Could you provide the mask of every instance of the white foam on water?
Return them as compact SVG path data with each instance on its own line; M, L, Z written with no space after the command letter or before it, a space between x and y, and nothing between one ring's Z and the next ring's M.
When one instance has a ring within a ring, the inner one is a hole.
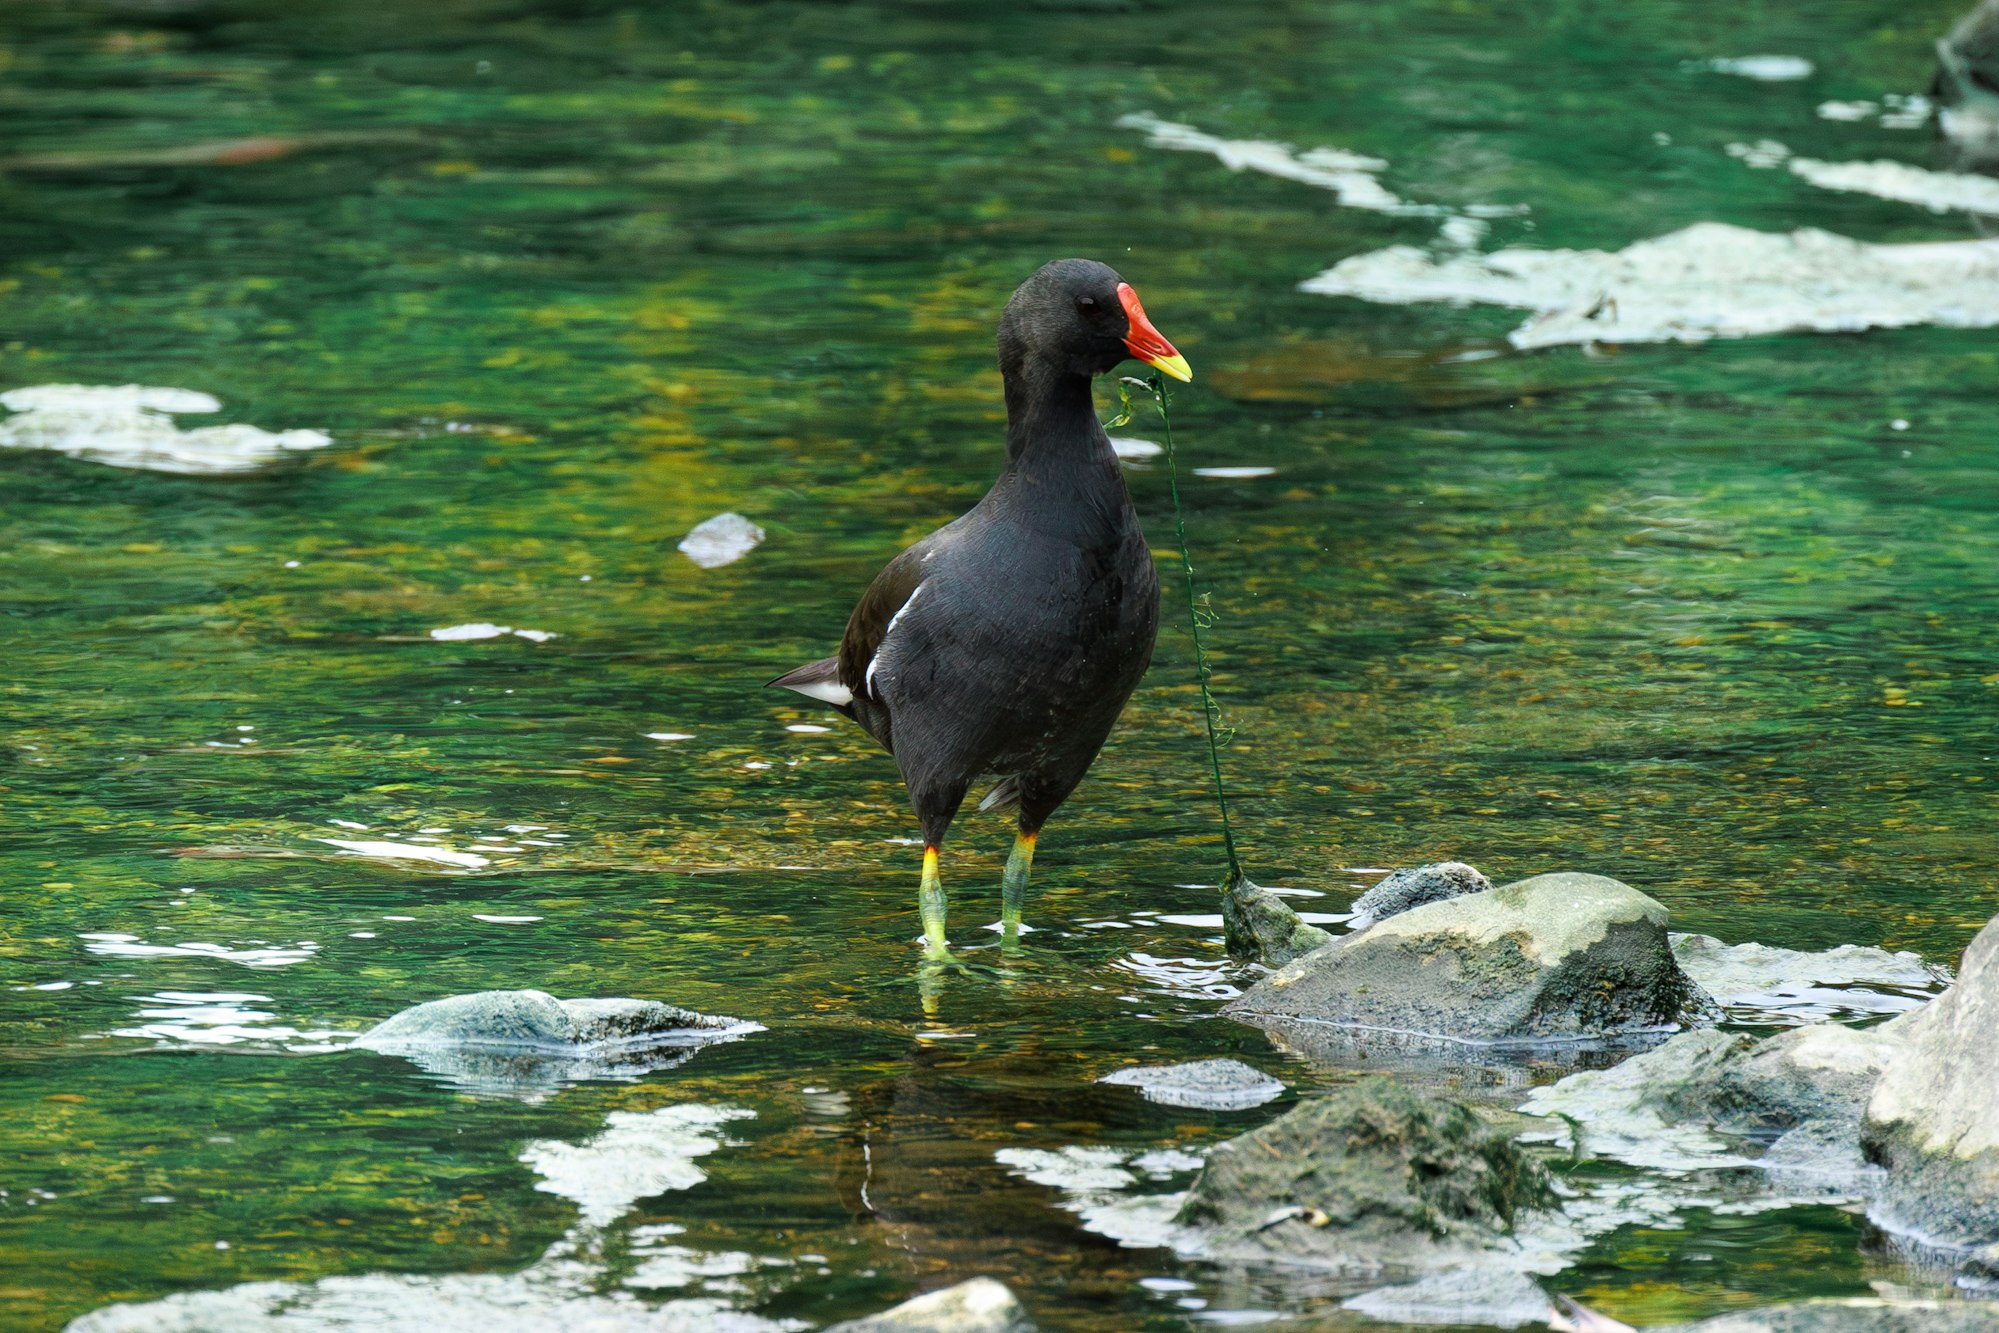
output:
M1519 348L1598 342L1701 341L1803 331L1850 331L1929 324L1970 328L1999 326L1999 240L1874 245L1814 229L1774 234L1708 221L1616 251L1507 249L1488 254L1438 257L1411 246L1396 246L1352 257L1301 284L1302 291L1395 304L1434 302L1495 304L1532 310L1533 316L1507 336Z
M1190 125L1168 121L1144 112L1121 116L1116 125L1146 132L1148 146L1174 150L1209 153L1231 171L1251 170L1333 191L1343 206L1402 216L1444 217L1455 212L1447 207L1407 202L1380 184L1375 175L1389 167L1385 160L1324 146L1300 153L1287 143L1259 140L1232 140L1210 135Z
M172 1045L201 1046L227 1046L248 1043L267 1043L294 1051L328 1051L338 1049L354 1034L329 1029L303 1030L275 1022L276 1014L258 1006L270 1003L270 997L253 993L164 991L140 998L139 1025L111 1030L114 1036L151 1039Z
M1815 70L1814 63L1800 56L1766 54L1741 57L1726 57L1686 63L1688 68L1728 74L1764 82L1796 81L1809 77Z
M220 412L220 400L199 391L138 385L106 386L56 384L26 387L0 393L0 404L16 414L0 423L0 447L47 450L114 467L194 475L220 475L252 471L290 453L320 449L332 444L331 437L317 430L266 431L243 423L181 430L171 414Z
M545 642L559 636L553 632L531 629L519 629L487 622L476 622L431 629L427 636L434 640L449 642L483 640L511 635L524 638L534 642Z
M738 513L725 512L699 523L678 545L678 549L701 568L714 568L732 563L746 555L765 540L765 530Z
M1828 190L1862 193L1893 201L1917 205L1937 214L1958 210L1984 214L1999 214L1999 180L1980 175L1929 170L1887 160L1835 163L1795 157L1786 164L1791 172L1810 183Z
M149 944L137 935L113 932L80 933L87 951L99 955L136 958L174 957L193 958L211 958L253 968L270 968L287 966L307 960L317 952L319 946L314 941L300 941L294 946L268 946L256 941L253 947L235 948L208 942L191 942L169 945Z
M422 862L467 869L480 869L490 864L490 858L447 848L380 840L355 840L319 838L313 840L334 846L349 854L374 859Z
M1149 460L1163 453L1163 446L1156 442L1137 438L1110 437L1110 442L1117 457L1122 460L1132 462Z
M1794 175L1818 187L1834 191L1863 194L1922 207L1934 213L1958 211L1999 215L1999 181L1983 175L1931 170L1889 160L1862 162L1832 162L1793 156L1787 146L1771 139L1751 144L1733 141L1723 150L1752 168L1769 169L1782 165Z

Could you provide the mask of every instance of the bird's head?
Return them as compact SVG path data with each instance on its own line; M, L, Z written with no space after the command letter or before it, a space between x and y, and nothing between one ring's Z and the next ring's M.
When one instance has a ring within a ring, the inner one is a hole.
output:
M1138 359L1177 379L1190 382L1192 374L1184 357L1153 327L1132 287L1107 265L1086 259L1063 259L1046 264L1016 290L1000 322L998 340L1001 367L1007 371L1037 360L1053 365L1063 372L1093 376L1107 372L1127 359Z

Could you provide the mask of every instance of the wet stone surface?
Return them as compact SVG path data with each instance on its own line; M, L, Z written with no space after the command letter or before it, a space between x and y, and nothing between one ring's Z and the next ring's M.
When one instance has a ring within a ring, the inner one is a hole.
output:
M1099 1083L1136 1088L1147 1100L1170 1106L1217 1110L1241 1110L1256 1107L1284 1095L1286 1084L1238 1061L1218 1059L1163 1066L1150 1066L1118 1070L1099 1077Z

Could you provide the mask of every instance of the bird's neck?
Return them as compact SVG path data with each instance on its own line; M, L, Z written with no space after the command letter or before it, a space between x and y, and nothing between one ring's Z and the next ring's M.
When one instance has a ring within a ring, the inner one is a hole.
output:
M1089 549L1112 547L1125 540L1133 520L1130 498L1114 451L1096 416L1089 377L1030 362L1030 368L1017 366L1003 368L1008 412L1008 464L986 499L1024 528Z
M1094 474L1108 468L1116 476L1115 456L1096 416L1090 378L1043 362L1029 360L1003 369L1007 415L1008 471L1054 482L1076 474Z

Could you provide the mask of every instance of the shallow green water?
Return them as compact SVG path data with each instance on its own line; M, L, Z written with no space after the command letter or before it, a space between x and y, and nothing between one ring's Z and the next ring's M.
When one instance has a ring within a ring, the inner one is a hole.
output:
M42 454L0 453L0 894L0 1327L47 1328L106 1302L261 1279L520 1268L574 1217L515 1157L527 1139L587 1139L611 1112L698 1101L749 1108L699 1185L640 1206L700 1249L827 1261L758 1271L727 1299L767 1315L825 1322L979 1271L1010 1280L1051 1330L1182 1326L1181 1300L1338 1319L1335 1298L1114 1247L993 1159L1004 1147L1203 1145L1259 1119L1155 1108L1088 1080L1124 1062L1236 1053L1307 1091L1345 1072L1284 1062L1260 1033L1211 1017L1236 976L1208 923L1219 864L1179 619L1092 780L1044 838L1023 970L949 985L927 1018L915 987L912 832L891 764L836 719L760 683L834 644L854 595L888 554L977 499L1000 455L990 327L1011 287L1047 257L1088 253L1119 265L1200 376L1175 407L1186 464L1276 467L1269 478L1183 481L1215 629L1243 838L1257 878L1320 891L1335 912L1373 868L1455 855L1500 878L1570 867L1618 875L1669 904L1677 927L1795 947L1882 943L1949 960L1999 904L1990 851L1999 529L1991 334L1931 330L1501 356L1511 311L1375 307L1297 294L1294 283L1349 253L1430 239L1436 223L1337 208L1327 192L1148 147L1115 119L1144 109L1218 133L1375 152L1407 199L1531 204L1493 242L1614 247L1702 219L1901 241L1963 236L1964 222L1745 169L1721 145L1769 135L1824 158L1929 161L1925 135L1818 120L1815 102L1920 88L1955 3L1752 6L1431 3L1032 9L959 18L951 7L441 1L14 5L0 13L0 155L42 159L0 174L0 383L172 384L220 395L230 420L330 430L336 446L243 479L134 473ZM635 1082L590 1082L534 1102L466 1096L387 1056L290 1051L441 994L527 985L566 995L637 995L758 1020L769 1030ZM1610 1236L1551 1284L1636 1323L1907 1278L1843 1211L1805 1209ZM961 941L995 915L1004 826L968 815L946 863ZM704 572L673 549L693 523L733 508L770 536L741 563ZM477 874L342 856L328 836L495 848ZM1682 60L1765 51L1815 59L1813 79L1772 85L1682 70ZM147 155L220 139L310 135L273 161L164 165ZM428 629L481 620L559 635L438 644ZM1169 535L1158 468L1130 474L1157 544ZM231 1011L234 1041L185 1010Z

